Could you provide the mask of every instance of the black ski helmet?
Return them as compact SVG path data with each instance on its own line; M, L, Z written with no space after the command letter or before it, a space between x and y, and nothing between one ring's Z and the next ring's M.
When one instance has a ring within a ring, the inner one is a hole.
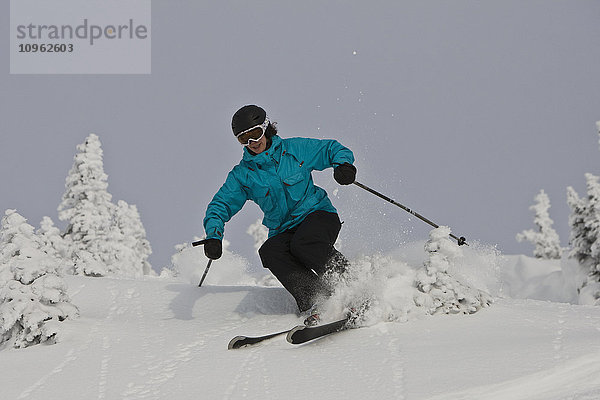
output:
M262 108L258 106L254 105L246 105L238 110L233 116L232 121L232 126L233 134L236 136L241 132L261 124L265 121L266 117L266 111Z

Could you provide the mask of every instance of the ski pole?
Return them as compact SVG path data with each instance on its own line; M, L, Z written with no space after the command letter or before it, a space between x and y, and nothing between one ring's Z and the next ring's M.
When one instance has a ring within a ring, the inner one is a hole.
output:
M199 287L201 287L207 275L213 260L211 259L210 258L203 274L198 286ZM194 242L192 244L193 248L194 247L205 244L206 243L206 239L203 240Z
M201 287L205 279L210 268L211 264L213 260L211 259L210 258L206 267L202 277L199 283L198 287Z
M407 207L378 192L372 189L365 185L357 181L352 182L359 187L399 207L416 217L427 223L437 229L440 226ZM454 239L457 240L458 245L468 245L465 237L458 237L452 234L449 235Z

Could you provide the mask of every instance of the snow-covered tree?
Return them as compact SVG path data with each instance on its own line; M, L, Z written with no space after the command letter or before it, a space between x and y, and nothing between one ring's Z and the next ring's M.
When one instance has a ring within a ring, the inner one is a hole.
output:
M84 143L77 146L78 152L75 156L74 163L66 179L66 190L58 208L60 220L69 222L64 237L70 246L67 252L74 266L73 273L94 276L117 275L137 277L153 272L147 258L151 253L150 244L146 238L146 234L136 207L120 200L117 205L111 202L112 197L108 190L108 178L104 171L103 162L103 153L98 135L90 134Z
M66 233L71 239L72 247L70 252L75 266L75 273L96 276L102 276L107 274L112 250L108 244L114 206L111 202L111 196L108 192L107 176L104 171L102 158L103 153L98 135L90 134L84 143L77 146L78 152L75 156L73 165L66 179L66 191L58 208L59 214L59 219L68 222Z
M537 230L526 230L521 233L517 234L516 238L519 242L526 240L535 245L534 254L535 258L550 259L560 259L562 255L562 251L558 234L552 227L553 223L548 211L550 207L550 203L549 196L542 190L534 197L535 203L529 209L535 212L534 224L537 226Z
M111 261L110 270L113 274L135 277L150 274L152 270L147 258L152 253L149 241L146 238L146 233L142 223L136 206L120 200L115 209L113 225L111 235L111 242L114 248L113 250L114 260Z
M587 201L579 197L579 196L573 187L567 187L567 202L571 210L569 218L570 232L570 249L569 256L581 263L589 257L591 253L591 245L594 241L590 241L589 232L585 225L585 221L588 207L587 206Z
M56 227L50 217L44 216L40 223L40 227L36 232L42 241L43 245L42 250L52 256L61 260L60 271L72 274L74 266L71 259L69 237L62 237L60 230Z
M600 305L600 239L600 195L600 188L599 177L592 174L586 173L587 199L581 199L572 187L567 188L568 203L571 208L571 214L569 220L571 228L571 249L570 256L576 259L587 275L587 279L579 289L579 304L593 304Z
M45 243L34 232L34 228L20 215L14 210L7 210L0 225L0 343L10 342L14 347L25 347L35 344L54 340L59 331L61 321L77 315L77 308L70 303L65 283L59 274L60 259L44 251Z
M424 245L429 257L422 269L417 272L416 284L419 294L415 296L414 301L419 306L426 307L429 314L444 313L458 313L471 314L492 303L492 297L485 292L468 286L460 282L450 274L449 270L454 262L462 256L462 249L449 239L450 228L442 226L431 231L429 241Z

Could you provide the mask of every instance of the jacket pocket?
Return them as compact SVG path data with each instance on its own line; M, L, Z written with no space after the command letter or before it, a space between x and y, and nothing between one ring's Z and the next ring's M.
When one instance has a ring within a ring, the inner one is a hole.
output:
M276 202L269 187L261 186L257 186L253 188L253 200L260 208L264 214L262 224L271 230L271 229L275 230L279 228L280 224L279 217L279 211L276 206Z
M273 199L273 196L271 192L270 187L266 186L256 186L251 189L252 191L252 195L251 199L260 207L262 211L266 214L272 211L275 207L275 203Z
M307 189L309 182L308 176L303 172L299 172L295 174L290 176L283 181L286 189L288 193L293 200L298 201L304 198L306 194Z

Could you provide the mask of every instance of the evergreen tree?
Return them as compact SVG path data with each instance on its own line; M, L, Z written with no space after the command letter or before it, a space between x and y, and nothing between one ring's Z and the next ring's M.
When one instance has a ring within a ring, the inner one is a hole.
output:
M587 275L587 279L579 289L579 304L600 304L600 243L598 239L600 235L600 185L598 177L588 173L586 177L587 189L587 199L581 199L571 187L568 188L568 203L571 208L571 214L569 220L571 228L571 249L570 256L576 259Z
M103 168L103 154L100 141L97 135L91 133L84 143L77 146L78 152L74 159L74 163L66 179L66 191L58 208L59 212L59 219L68 222L66 234L70 236L72 245L70 253L74 264L76 273L94 276L104 276L109 272L108 267L112 257L109 243L114 206L111 202L111 196L108 192L107 176Z
M589 173L585 174L587 186L588 204L585 225L589 232L591 245L590 246L590 255L593 260L595 265L591 268L593 273L599 272L600 258L600 188L599 177Z
M59 331L61 321L77 315L77 308L70 303L65 284L58 271L61 259L44 251L45 242L34 233L34 228L20 215L14 210L7 210L0 226L0 343L9 342L15 347L25 347L35 344L54 340Z
M114 248L113 252L115 259L111 264L111 272L120 275L135 277L140 277L151 273L151 266L147 260L151 252L150 242L146 239L146 233L142 223L136 206L120 200L115 208L114 223L111 237Z
M112 197L108 190L108 178L104 171L103 162L103 153L98 135L90 134L84 143L77 146L78 152L75 156L73 165L66 179L66 189L59 207L59 219L68 222L63 242L55 241L55 245L61 246L66 243L69 250L56 249L61 253L65 253L72 263L71 273L93 276L118 275L137 277L153 273L148 258L151 253L151 248L136 207L120 200L117 205L111 202ZM48 227L54 236L52 228Z
M570 233L570 245L571 249L569 253L569 257L576 259L580 264L590 256L591 252L591 243L589 240L587 230L585 226L585 221L587 210L587 203L585 199L580 198L576 191L571 187L567 187L567 203L571 209L571 213L569 217Z
M582 264L588 273L587 280L583 285L579 292L579 300L580 304L591 304L600 305L600 188L599 177L589 173L584 176L586 176L588 200L588 207L585 222L585 226L589 234L590 252L590 258Z
M458 245L451 241L449 237L450 231L448 227L442 226L431 231L429 240L425 246L429 259L424 263L424 267L417 272L416 287L421 294L415 297L414 301L417 306L427 307L427 313L434 314L440 313L451 314L460 313L469 314L477 312L478 310L491 304L492 300L490 295L460 282L449 273L450 268L457 258L462 257L462 251Z
M63 238L58 228L54 224L50 217L44 216L40 223L40 227L36 232L42 241L43 245L42 250L52 256L61 260L60 271L72 274L74 266L71 259L69 237Z
M529 208L535 212L534 224L538 227L537 231L531 230L526 230L516 236L519 242L526 240L535 245L534 254L535 258L550 259L560 259L562 255L562 251L558 234L552 227L553 222L549 215L550 201L543 189L535 197L535 204Z

